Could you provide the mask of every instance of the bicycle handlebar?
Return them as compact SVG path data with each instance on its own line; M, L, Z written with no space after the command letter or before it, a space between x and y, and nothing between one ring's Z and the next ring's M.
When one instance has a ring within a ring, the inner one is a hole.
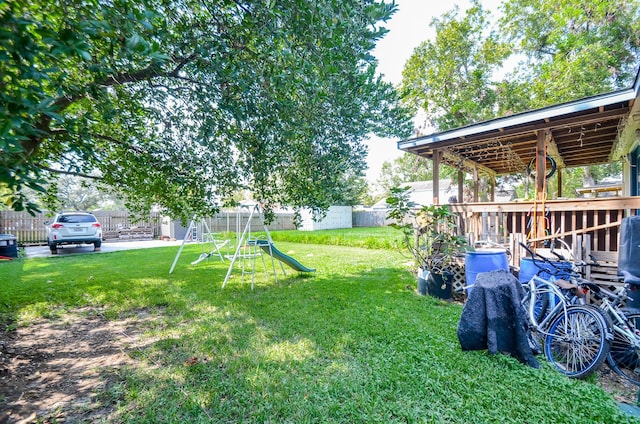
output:
M626 287L621 290L615 292L611 291L592 282L581 278L576 281L579 286L587 289L591 291L597 299L601 299L608 298L613 304L617 304L620 301L628 301L633 299L626 294Z
M525 244L521 242L520 243L520 244L531 256L534 263L535 265L536 261L546 263L555 269L555 274L560 273L561 271L554 263L547 258L533 251ZM539 273L544 271L546 270L540 269ZM535 258L537 257L538 259Z
M626 285L621 291L613 292L583 278L580 273L572 269L569 273L575 283L581 288L586 289L592 292L596 298L601 299L607 298L615 305L622 301L634 300L627 295ZM537 274L539 274L546 271L553 275L563 273L567 273L567 269L560 269L557 265L547 258L533 251L525 244L520 241L520 245L530 254L534 264L537 262L542 262L547 264L555 270L544 269L540 269ZM593 255L590 253L591 264L583 261L571 263L576 266L601 266ZM557 258L562 257L556 254Z
M558 253L553 249L551 249L550 252L554 255L561 261L566 261L566 258L560 254Z

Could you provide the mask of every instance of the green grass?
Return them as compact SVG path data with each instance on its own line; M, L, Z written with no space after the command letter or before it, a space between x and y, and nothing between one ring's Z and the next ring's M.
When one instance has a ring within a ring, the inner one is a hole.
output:
M188 264L200 254L201 246L187 245L172 276L167 273L178 248L162 248L90 255L24 259L0 264L0 312L3 319L22 326L39 317L54 318L66 310L88 305L104 308L108 317L131 315L143 308L157 318L146 326L147 346L132 355L149 366L122 370L119 381L102 398L117 405L117 421L131 423L181 422L224 423L256 422L265 423L531 423L632 422L594 382L570 380L551 369L541 357L542 369L532 369L507 356L461 351L455 331L463 307L415 295L413 276L406 271L406 258L394 249L368 249L357 239L386 240L394 236L388 231L355 230L305 233L273 232L277 247L318 272L313 276L279 271L278 282L266 277L259 262L255 290L250 289L250 278L236 270L224 291L220 288L229 265L213 259L195 266ZM185 361L196 356L199 363L188 366Z
M282 241L296 243L334 245L369 248L372 249L397 249L401 244L402 235L400 231L391 227L377 227L375 228L355 228L336 230L302 231L290 230L292 231L275 231L271 232L274 242Z

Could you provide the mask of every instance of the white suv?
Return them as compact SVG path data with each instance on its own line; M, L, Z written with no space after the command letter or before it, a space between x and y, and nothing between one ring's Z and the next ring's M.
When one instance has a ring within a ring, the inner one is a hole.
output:
M52 254L57 254L57 246L68 244L94 244L94 250L100 250L102 239L102 230L101 225L93 214L80 212L65 212L56 214L53 220L45 223L47 231L47 242Z

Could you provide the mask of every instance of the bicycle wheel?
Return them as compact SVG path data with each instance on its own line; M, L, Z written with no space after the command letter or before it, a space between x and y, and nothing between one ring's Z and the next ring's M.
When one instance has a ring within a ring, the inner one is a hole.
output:
M614 332L614 336L607 359L609 366L617 373L637 385L640 385L640 313L625 311L625 316L629 327L637 336L631 340L630 337L617 331Z
M605 360L609 351L609 342L607 338L609 331L605 319L599 309L585 305L567 306L566 315L563 311L551 320L544 343L544 349L545 355L549 361L557 370L571 378L583 378L594 372Z

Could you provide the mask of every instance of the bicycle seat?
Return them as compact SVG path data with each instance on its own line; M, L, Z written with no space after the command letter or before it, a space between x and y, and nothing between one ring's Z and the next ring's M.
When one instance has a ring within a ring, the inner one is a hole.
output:
M554 283L560 288L569 290L570 289L577 289L578 285L575 283L561 279L557 279Z

